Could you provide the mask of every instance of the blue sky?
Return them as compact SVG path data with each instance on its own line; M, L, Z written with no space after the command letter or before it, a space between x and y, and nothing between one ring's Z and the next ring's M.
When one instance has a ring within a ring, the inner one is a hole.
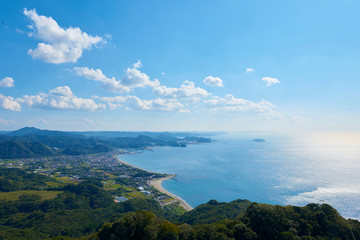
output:
M269 0L175 1L146 0L128 1L0 1L0 130L11 130L26 126L63 130L140 130L161 131L165 130L234 131L259 130L278 131L360 131L360 80L360 60L359 1L309 0Z

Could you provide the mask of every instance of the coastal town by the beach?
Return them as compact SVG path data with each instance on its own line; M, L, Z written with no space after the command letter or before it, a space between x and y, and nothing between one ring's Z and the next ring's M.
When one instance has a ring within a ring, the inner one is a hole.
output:
M135 197L142 198L151 198L157 201L163 207L168 209L177 208L182 208L187 211L193 209L184 200L162 188L161 183L166 180L176 177L177 176L161 173L152 172L138 168L120 160L122 155L127 154L139 154L142 150L125 148L106 153L84 155L72 156L62 156L38 158L25 158L9 160L0 160L0 167L15 168L20 168L29 172L41 174L49 176L63 183L72 183L77 184L83 180L90 179L100 180L104 184L104 188L114 193L113 197L115 202L122 202Z

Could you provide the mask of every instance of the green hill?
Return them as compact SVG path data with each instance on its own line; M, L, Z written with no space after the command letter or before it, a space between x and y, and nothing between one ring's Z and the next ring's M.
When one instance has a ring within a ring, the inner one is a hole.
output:
M245 213L246 210L251 203L251 201L238 199L229 203L222 202L218 202L215 200L210 200L208 203L200 205L193 210L186 213L174 220L174 222L181 223L186 223L191 225L198 224L206 224L219 221L219 220L228 219L233 220L241 214Z
M10 132L6 132L6 135L0 135L0 159L30 158L33 157L42 157L58 155L73 155L92 154L111 151L118 148L129 148L140 149L157 146L163 146L184 147L189 143L196 143L211 142L211 138L197 137L194 136L182 138L170 135L171 134L153 135L157 137L152 137L144 135L140 135L135 137L115 137L117 138L86 136L80 133L73 132L69 132L42 130L35 128L28 127Z
M46 156L50 156L54 155L54 152L46 145L40 142L33 142L25 141L18 139L7 141L0 143L0 158L2 159L23 158L35 157Z
M353 220L346 220L339 215L335 209L326 204L310 204L304 207L285 206L276 206L264 204L252 203L247 209L243 215L239 215L235 220L225 219L209 224L204 224L190 225L185 223L181 224L174 224L166 220L158 218L156 215L150 212L142 211L131 213L124 217L112 223L105 224L99 232L83 239L94 240L110 240L121 239L125 240L136 239L144 239L153 240L158 239L191 240L239 240L244 239L251 240L293 240L297 239L316 240L355 240L360 239L360 222ZM209 218L217 217L215 215ZM226 207L227 203L222 206Z
M276 206L267 204L253 203L246 200L236 200L229 203L219 202L212 200L182 215L174 216L174 212L161 207L155 200L146 197L140 198L133 198L124 202L115 203L111 191L105 190L103 183L95 179L89 179L76 184L67 184L59 182L47 176L31 173L18 169L0 168L0 239L14 239L18 240L41 239L80 239L87 240L136 239L213 240L235 240L239 239L270 240L302 239L311 240L360 240L360 223L356 220L347 220L340 216L336 210L327 204L309 204L305 207L287 206Z

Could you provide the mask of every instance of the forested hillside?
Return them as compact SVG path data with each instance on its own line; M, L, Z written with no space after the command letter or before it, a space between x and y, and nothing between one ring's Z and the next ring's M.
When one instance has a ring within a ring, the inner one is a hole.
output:
M153 137L142 135L137 135L134 133L134 137L119 137L115 134L110 137L106 137L98 136L95 131L93 137L88 132L85 136L80 132L67 132L43 130L32 128L24 128L10 132L0 135L0 159L30 158L39 157L65 155L74 155L91 154L111 151L120 148L126 148L141 149L149 147L160 146L185 147L187 144L211 142L210 138L199 137L195 136L179 137L173 134L169 133L158 134Z
M159 218L153 213L146 211L139 211L135 213L131 213L113 223L104 225L99 232L83 239L94 240L110 240L121 239L125 240L136 239L159 239L202 240L230 240L234 239L239 240L245 239L262 240L290 240L294 239L319 240L339 239L344 240L360 239L360 222L353 220L345 220L330 206L326 204L310 204L304 207L285 206L276 206L264 204L252 203L247 209L244 214L239 214L235 220L225 219L209 224L198 224L190 225L186 223L174 224L164 219ZM209 218L217 217L215 214ZM227 203L222 206L227 208ZM219 214L219 220L223 216Z
M40 174L28 173L19 169L0 169L0 239L46 239L58 236L66 236L75 238L95 232L105 222L113 221L123 216L125 213L145 209L154 213L163 218L167 215L165 211L157 202L149 198L144 197L131 199L125 202L115 203L111 191L105 190L102 182L94 179L85 180L78 184L66 184Z
M154 200L148 197L139 195L123 202L114 202L113 191L105 189L103 182L95 179L87 179L75 184L64 183L47 176L27 172L20 169L1 168L0 173L0 239L86 239L90 240L101 239L182 239L186 240L231 239L256 239L260 240L287 239L306 239L310 240L333 239L360 239L360 223L356 220L346 220L340 216L336 210L329 205L309 204L305 207L287 206L277 206L250 202L246 200L238 200L228 203L223 203L213 200L201 205L189 212L183 214L170 208L162 207Z

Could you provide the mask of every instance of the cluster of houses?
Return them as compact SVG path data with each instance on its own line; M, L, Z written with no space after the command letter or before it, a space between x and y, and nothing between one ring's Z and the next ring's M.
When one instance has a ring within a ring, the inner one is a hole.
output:
M137 173L144 170L137 169L125 164L118 159L118 155L123 154L133 154L137 152L137 150L129 149L119 149L113 152L97 154L72 156L61 156L38 158L27 158L8 161L0 161L0 167L17 168L21 168L36 173L47 175L51 177L55 177L59 180L68 181L79 182L83 179L94 178L104 181L112 179L127 179L127 185L132 186L145 195L152 196L159 202L169 197L165 195L154 194L153 189L149 184L150 181L157 177L151 173L138 176ZM127 198L123 196L114 196L114 202L122 202L127 200Z

